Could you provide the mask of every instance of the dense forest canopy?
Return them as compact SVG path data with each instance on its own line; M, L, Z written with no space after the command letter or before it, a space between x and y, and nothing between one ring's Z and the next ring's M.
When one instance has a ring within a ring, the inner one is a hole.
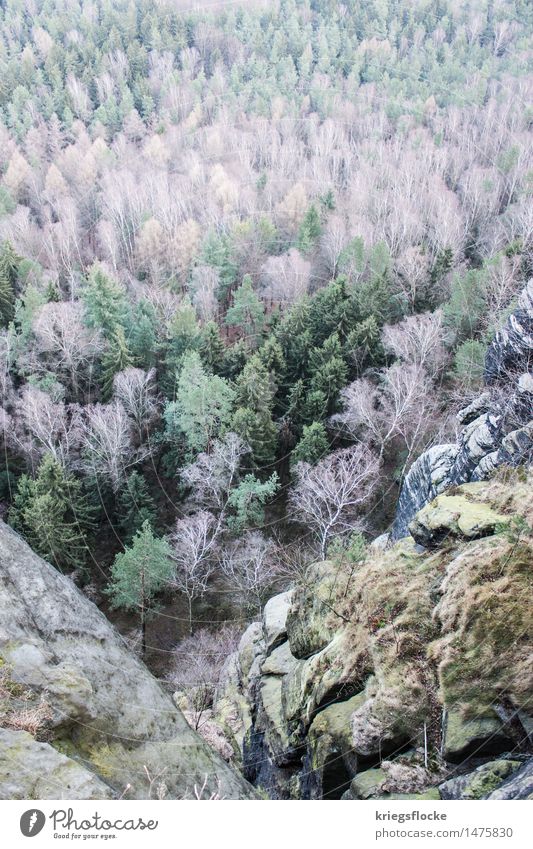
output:
M79 2L6 0L0 7L0 353L4 465L0 482L4 515L38 552L82 583L87 593L120 609L141 611L142 630L161 599L182 599L181 616L191 633L198 622L255 616L268 594L313 558L341 550L356 558L367 538L388 526L403 473L424 448L453 429L453 413L480 385L486 346L533 268L533 190L531 40L533 8L526 0L367 0L284 0L254 4L150 2ZM218 607L202 603L213 590Z

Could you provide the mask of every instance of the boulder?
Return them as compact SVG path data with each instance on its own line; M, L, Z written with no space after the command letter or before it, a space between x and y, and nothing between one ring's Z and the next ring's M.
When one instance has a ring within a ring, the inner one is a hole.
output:
M437 495L457 482L454 475L454 468L459 450L458 446L454 444L436 445L422 454L412 465L403 483L391 532L391 539L395 541L407 536L409 532L409 524L417 512Z
M76 761L55 750L50 744L36 741L27 731L16 731L0 728L0 799L7 799L103 799L113 799L116 795L112 789L92 772Z
M458 537L470 540L493 534L497 526L507 522L510 518L494 510L489 504L477 501L472 497L475 493L474 485L466 485L461 488L461 494L447 494L439 496L417 513L408 528L416 542L428 548L435 547L450 537Z
M305 797L310 799L319 798L340 798L346 787L357 771L357 758L353 750L350 721L353 712L364 702L365 696L363 692L345 701L334 703L318 713L311 724L307 736L307 751L304 763L305 787Z
M266 603L263 614L263 633L265 644L267 654L287 639L286 620L291 604L292 591L288 591L273 597Z
M379 797L382 784L383 784L387 777L386 773L383 769L377 768L363 771L355 776L350 785L350 790L351 798L358 800L374 799Z
M243 634L239 642L238 651L238 662L243 680L248 680L252 666L257 657L263 654L265 649L263 637L263 629L262 624L258 622L253 622L246 630Z
M495 715L469 719L463 718L459 711L453 710L447 714L442 748L444 759L453 762L459 762L471 755L481 756L485 754L497 754L512 748L512 742L506 734L503 724Z
M487 798L493 800L502 800L509 799L522 800L533 800L533 758L531 758L508 778L497 788L490 793Z
M263 662L260 670L262 675L283 675L287 674L293 670L297 662L290 650L290 644L286 641L275 649L272 652Z
M439 785L440 798L447 800L469 800L486 798L494 791L501 786L503 782L517 771L521 765L520 761L502 759L489 762L480 766L472 772L451 779Z
M517 307L509 317L502 328L497 332L493 341L487 351L485 362L485 379L487 384L491 385L503 379L508 381L510 373L531 370L533 363L532 355L533 349L533 280L529 280L518 298Z

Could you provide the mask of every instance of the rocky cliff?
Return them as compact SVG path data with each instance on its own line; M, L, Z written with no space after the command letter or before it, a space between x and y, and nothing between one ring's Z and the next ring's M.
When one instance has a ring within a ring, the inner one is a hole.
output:
M371 546L360 562L331 561L315 564L302 584L267 603L261 623L253 623L243 635L237 654L229 658L216 700L216 713L247 778L275 798L533 798L532 764L533 687L531 598L533 553L533 478L522 469L505 469L490 481L461 485L436 498L413 518L410 535L384 551Z
M487 352L485 366L486 391L458 414L460 430L458 442L434 446L419 457L411 468L404 481L392 530L392 539L400 539L408 534L408 526L416 512L438 494L452 486L466 482L486 479L501 464L514 466L533 462L533 279L521 292L516 309L495 337Z
M21 538L0 521L0 798L82 798L86 799L115 798L123 794L127 798L193 798L200 787L204 796L219 795L224 798L249 798L254 790L195 734L146 667L131 654L114 628L90 601L69 580L32 552Z

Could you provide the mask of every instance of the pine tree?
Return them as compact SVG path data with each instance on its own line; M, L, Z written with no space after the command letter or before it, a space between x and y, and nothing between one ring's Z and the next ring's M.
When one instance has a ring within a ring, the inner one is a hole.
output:
M315 348L311 353L310 360L312 378L310 386L312 392L319 392L325 397L327 407L326 411L329 415L335 410L339 393L347 381L348 370L342 356L342 350L338 335L334 333L319 348Z
M134 537L131 546L117 555L111 568L111 580L107 590L113 608L137 612L140 618L142 654L146 654L146 621L154 611L154 601L156 596L172 578L173 564L171 557L171 548L166 540L155 537L148 521L145 521Z
M226 380L216 375L210 375L204 370L199 354L193 351L185 355L178 382L176 401L166 405L165 414L167 438L172 439L176 427L184 434L189 450L197 452L208 450L213 439L224 433L230 423L235 393Z
M235 510L235 515L231 517L228 523L232 530L239 531L260 526L264 523L264 509L266 502L274 496L279 486L278 474L275 472L263 483L249 473L231 493L228 500L228 505Z
M223 363L225 350L218 326L215 321L209 321L203 326L201 334L200 353L203 362L208 369L215 374L223 372Z
M158 321L154 308L149 301L142 299L135 306L131 316L131 320L128 324L127 333L128 344L136 366L148 370L156 365L160 345L159 344L157 331Z
M201 329L193 306L188 298L184 298L169 324L167 330L167 337L165 345L165 373L162 380L162 387L167 397L173 397L176 387L176 381L181 369L185 353L192 351L198 351L201 347L202 338Z

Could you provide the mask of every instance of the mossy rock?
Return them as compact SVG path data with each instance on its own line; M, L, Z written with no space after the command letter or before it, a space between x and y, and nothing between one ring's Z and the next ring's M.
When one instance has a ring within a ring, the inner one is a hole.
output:
M504 727L499 719L494 715L490 715L469 719L463 717L459 711L454 710L448 713L444 737L443 756L453 762L460 761L474 753L479 756L486 754L503 752L513 744L505 734Z
M115 797L113 790L97 775L80 763L61 753L47 743L36 741L28 732L0 729L0 747L3 756L0 760L0 799L111 799Z
M509 517L493 509L489 504L474 500L477 491L469 492L469 485L462 487L462 494L442 495L437 497L416 514L408 528L416 542L428 548L435 547L449 538L475 539L493 534L497 527L509 521Z
M307 740L306 771L309 775L309 798L322 798L328 794L328 784L337 787L336 782L342 779L329 780L332 774L345 774L347 781L357 773L357 757L353 749L351 726L351 718L354 711L358 709L365 699L365 693L360 693L346 701L334 703L317 714L308 731Z
M440 800L441 796L437 787L432 787L420 793L399 793L381 794L376 798L380 798L394 800Z
M366 770L357 774L350 784L350 792L353 799L364 800L378 798L381 786L387 777L387 773L380 768Z

